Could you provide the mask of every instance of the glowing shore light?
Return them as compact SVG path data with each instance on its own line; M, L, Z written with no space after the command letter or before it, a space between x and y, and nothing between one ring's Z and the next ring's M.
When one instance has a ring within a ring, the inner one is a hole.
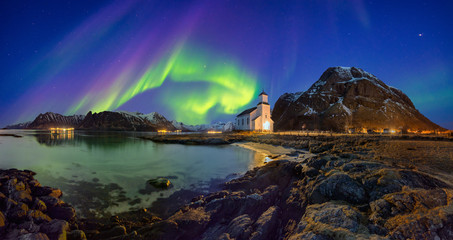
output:
M211 134L218 134L223 132L220 131L209 131L206 133Z

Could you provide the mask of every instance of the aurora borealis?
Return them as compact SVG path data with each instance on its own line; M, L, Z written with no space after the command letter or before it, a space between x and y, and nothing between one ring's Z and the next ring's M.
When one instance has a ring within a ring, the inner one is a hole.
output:
M30 120L40 113L50 111L66 114L85 114L89 111L119 110L161 113L168 118L191 124L207 123L216 120L232 120L235 114L255 104L257 93L263 89L270 94L271 106L282 93L307 90L329 66L356 66L374 74L386 83L400 89L408 95L422 114L444 127L453 129L453 34L450 28L452 3L448 1L425 2L419 1L378 2L357 0L345 1L134 1L49 1L39 2L3 1L0 5L1 29L0 64L2 71L2 93L0 97L0 126Z

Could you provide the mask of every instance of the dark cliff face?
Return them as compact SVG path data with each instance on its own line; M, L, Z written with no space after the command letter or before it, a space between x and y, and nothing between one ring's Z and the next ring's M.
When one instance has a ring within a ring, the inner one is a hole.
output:
M272 114L275 130L291 130L312 129L340 131L345 131L349 129L383 129L387 128L394 129L429 130L443 130L443 128L435 124L418 112L409 98L400 90L388 86L373 75L355 67L331 67L324 72L318 81L313 84L306 92L293 94L283 94L276 103Z
M149 120L128 114L119 112L114 112L106 111L94 114L90 111L78 127L78 129L91 130L103 130L126 131L157 131L157 126L151 123Z
M71 127L75 128L76 127L80 124L83 119L84 116L82 115L65 116L57 113L47 112L48 113L40 114L36 117L34 121L27 125L26 128L31 129L47 129L53 127Z

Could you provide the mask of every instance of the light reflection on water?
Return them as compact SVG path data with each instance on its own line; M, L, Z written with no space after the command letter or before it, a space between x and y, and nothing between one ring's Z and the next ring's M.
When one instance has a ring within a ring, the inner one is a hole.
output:
M91 132L75 131L70 136L54 136L48 131L18 130L0 130L0 133L14 133L24 137L20 138L0 136L0 168L30 169L37 173L36 177L43 185L61 188L64 193L63 199L76 207L80 213L86 216L108 212L117 212L137 208L149 207L156 198L168 196L176 190L183 189L203 188L207 190L209 183L212 179L224 179L234 173L242 173L258 165L262 164L262 160L255 152L235 146L188 146L176 144L158 144L136 137L152 133L122 132ZM169 190L161 192L150 192L146 187L146 180L160 176L169 177L174 187Z

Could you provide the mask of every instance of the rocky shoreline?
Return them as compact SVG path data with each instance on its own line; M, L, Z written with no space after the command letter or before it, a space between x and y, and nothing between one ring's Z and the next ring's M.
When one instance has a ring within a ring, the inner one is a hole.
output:
M74 208L60 199L63 193L60 189L42 186L34 177L35 173L28 170L21 171L16 169L11 169L7 170L0 170L0 239L61 239L66 236L70 239L86 239L85 234L81 231L79 231L76 222L76 214Z
M227 135L209 136L196 144L201 144L213 137L229 143L243 141L257 142L308 150L316 155L299 161L280 159L249 171L245 175L224 184L223 190L202 196L191 193L195 197L185 203L181 200L187 198L187 193L177 192L169 200L173 205L164 216L152 213L152 208L123 213L108 219L78 219L71 206L60 200L61 190L43 187L34 179L32 171L4 170L0 172L1 194L0 239L61 239L65 236L69 239L104 239L409 239L453 239L453 185L450 177L451 157L451 140L424 141L428 139L405 139L411 141L400 143L401 138L355 137L344 138L324 136L314 137L296 136L248 135ZM446 159L439 155L434 156L439 160L430 160L429 165L416 157L426 150L421 147L434 142L437 154L447 153ZM183 140L181 136L172 138L160 137L160 142L183 143L194 144L190 136ZM385 144L398 147L398 155L391 155L396 151ZM297 150L292 158L299 158ZM441 145L445 144L445 150L439 150ZM185 204L179 207L175 203Z

